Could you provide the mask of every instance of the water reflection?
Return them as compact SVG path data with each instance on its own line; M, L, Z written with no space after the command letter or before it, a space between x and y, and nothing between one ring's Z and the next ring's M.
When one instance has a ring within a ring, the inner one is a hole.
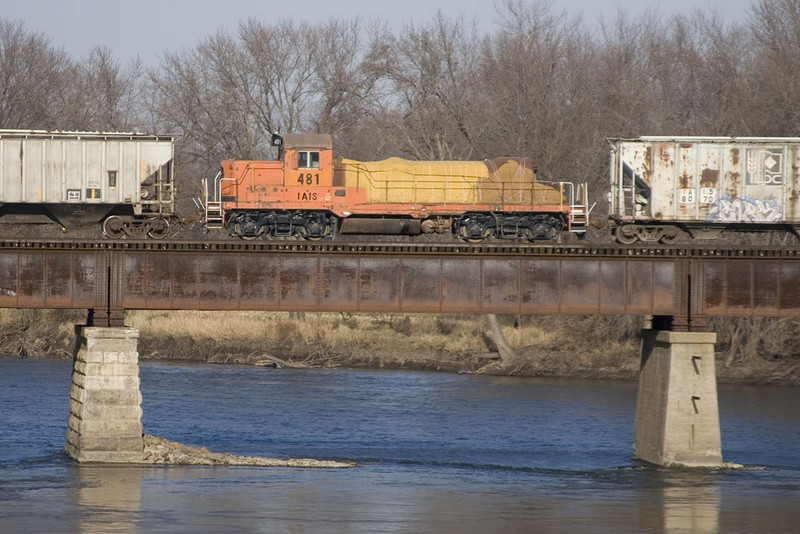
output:
M81 511L75 531L84 533L137 532L136 520L141 507L141 485L144 471L138 467L110 466L93 466L81 465L74 467L77 482L73 490L75 504Z
M670 473L665 476L663 486L660 490L660 499L663 516L663 531L670 534L709 534L719 532L721 503L721 496L717 478L718 473L711 471L694 470L686 471L680 470L675 473Z

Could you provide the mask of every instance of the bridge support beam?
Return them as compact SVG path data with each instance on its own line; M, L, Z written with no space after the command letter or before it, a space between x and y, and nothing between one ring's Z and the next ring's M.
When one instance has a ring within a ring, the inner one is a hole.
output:
M70 393L70 409L66 439L65 451L78 462L133 463L142 462L144 450L137 342L139 335L138 329L123 327L88 327L79 327Z
M677 332L658 330L643 330L641 365L634 431L634 456L650 463L663 466L718 467L723 465L722 456L714 353L715 333L701 332Z

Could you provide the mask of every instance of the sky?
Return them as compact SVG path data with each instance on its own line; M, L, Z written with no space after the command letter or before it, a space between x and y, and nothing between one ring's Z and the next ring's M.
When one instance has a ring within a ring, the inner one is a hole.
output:
M463 15L469 20L475 19L482 30L491 31L499 29L494 0L394 0L389 2L375 0L159 0L0 0L0 17L7 20L24 21L26 30L45 34L57 48L61 46L75 58L83 58L96 45L109 46L118 62L126 63L137 56L148 66L155 66L164 52L179 52L190 49L222 28L234 31L240 21L254 17L267 24L287 19L316 22L334 17L347 20L357 17L368 18L377 17L398 28L409 22L425 22L431 20L437 11L450 15ZM572 15L581 15L588 24L596 24L600 19L613 20L619 10L635 17L650 9L656 9L660 15L689 14L695 9L714 10L727 20L736 21L744 20L752 0L551 0L553 12L563 10Z

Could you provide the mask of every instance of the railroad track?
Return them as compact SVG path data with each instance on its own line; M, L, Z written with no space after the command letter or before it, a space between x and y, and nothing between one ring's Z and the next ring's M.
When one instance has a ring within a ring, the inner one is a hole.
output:
M684 257L781 258L800 257L800 247L750 246L699 246L661 245L649 246L601 245L573 245L489 243L475 244L453 243L402 243L329 241L319 242L297 241L234 241L170 240L164 241L142 240L72 239L1 239L0 252L5 249L130 250L204 251L217 252L231 251L244 252L340 253L389 254L459 255L568 256L643 256Z

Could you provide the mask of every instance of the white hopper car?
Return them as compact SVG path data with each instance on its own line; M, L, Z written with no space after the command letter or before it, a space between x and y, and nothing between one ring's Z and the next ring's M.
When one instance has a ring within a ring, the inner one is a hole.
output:
M693 237L713 237L723 230L765 231L782 230L796 233L800 223L800 138L665 137L643 137L635 139L611 139L611 182L609 216L616 225L615 234L616 240L627 245L636 241L674 243L686 232Z
M0 222L19 223L55 222L66 228L100 223L106 236L115 238L127 235L145 235L155 238L165 238L170 230L168 220L174 208L173 169L174 142L172 137L127 133L61 132L0 130Z

